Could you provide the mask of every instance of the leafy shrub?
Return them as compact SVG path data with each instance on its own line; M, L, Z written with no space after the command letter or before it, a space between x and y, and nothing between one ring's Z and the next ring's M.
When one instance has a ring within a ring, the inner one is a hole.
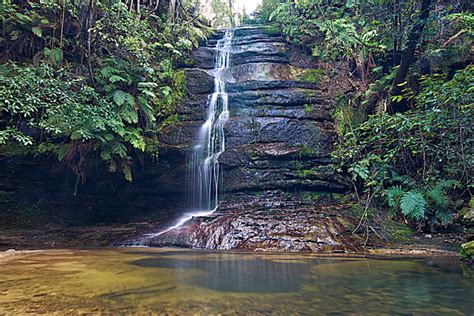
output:
M433 186L428 188L417 188L415 180L412 179L409 186L401 184L392 186L385 190L388 205L392 211L396 212L400 211L406 218L420 222L422 222L428 219L431 226L437 223L444 225L448 224L452 218L452 211L455 207L454 201L449 195L452 188L460 188L461 184L457 181L453 180L442 180Z
M121 170L126 180L132 181L131 160L141 152L157 156L159 134L163 127L172 124L179 124L175 106L185 97L184 72L177 70L177 64L183 63L188 53L210 34L209 29L200 27L199 21L193 19L168 21L165 14L160 14L158 7L149 3L133 9L123 1L98 0L93 6L69 1L26 1L20 4L13 4L8 1L0 9L0 18L3 32L0 36L0 99L0 144L3 155L53 152L84 181L86 175L84 165L104 162L110 172ZM83 32L80 27L86 27L87 31Z
M352 130L346 132L333 157L340 162L339 172L345 170L351 174L355 186L363 187L366 192L375 192L381 201L385 195L390 208L400 211L408 218L421 223L437 221L443 224L448 223L454 208L451 188L463 186L469 190L472 175L470 165L474 158L470 149L473 145L472 121L474 98L472 92L474 84L474 66L469 66L458 72L450 81L446 76L440 75L427 76L422 79L422 90L416 97L417 109L393 115L382 113L369 116L368 120Z

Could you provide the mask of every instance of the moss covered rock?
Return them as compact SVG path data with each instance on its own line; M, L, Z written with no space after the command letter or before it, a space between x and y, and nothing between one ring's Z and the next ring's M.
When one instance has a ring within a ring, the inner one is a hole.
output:
M463 224L468 227L474 227L474 208L463 208L459 213L459 218L462 224Z
M468 242L461 245L461 254L462 258L469 260L474 260L474 240L469 242Z

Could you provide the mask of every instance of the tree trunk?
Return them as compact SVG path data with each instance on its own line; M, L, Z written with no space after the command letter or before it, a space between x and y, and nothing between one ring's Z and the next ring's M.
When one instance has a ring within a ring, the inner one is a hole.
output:
M406 81L410 66L416 61L415 53L417 45L421 37L422 32L429 16L432 0L423 0L421 6L421 10L418 18L408 35L407 49L403 52L400 65L391 89L391 96L397 96L401 95L404 88L401 84ZM391 114L408 110L406 100L402 99L401 101L392 101L389 110Z

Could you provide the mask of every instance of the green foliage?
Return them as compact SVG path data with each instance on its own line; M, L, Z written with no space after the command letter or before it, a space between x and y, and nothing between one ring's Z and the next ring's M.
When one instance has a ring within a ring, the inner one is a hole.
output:
M466 260L474 260L474 240L472 241L470 241L461 245L461 249L460 253L462 258Z
M132 10L124 1L98 0L95 7L68 1L28 1L21 5L12 4L8 1L1 9L2 31L0 35L0 68L0 143L3 154L18 154L54 152L61 161L71 167L83 180L85 176L85 165L103 161L110 172L121 170L126 180L132 181L132 158L141 152L156 156L160 133L163 127L172 124L178 124L175 107L185 96L184 73L177 70L177 65L183 63L190 51L206 38L210 31L193 18L167 20L167 13L162 14L143 3ZM88 27L88 32L82 33L80 27ZM179 15L188 16L180 11L175 11Z
M58 144L71 142L69 146L58 145L48 148L57 154L59 160L63 160L77 142L88 144L101 153L101 158L107 161L111 161L115 158L128 159L126 143L137 149L144 150L143 139L140 129L125 125L127 121L123 119L120 109L114 104L102 96L93 88L87 85L84 79L76 78L72 79L62 70L55 70L46 64L38 65L34 67L21 66L14 64L7 64L0 67L0 103L6 105L3 109L0 124L7 127L0 131L0 144L10 146L17 144L24 146L39 146L46 143ZM109 149L109 142L121 146L121 151Z
M363 86L367 87L372 77L371 70L375 65L374 60L375 56L385 56L387 45L384 40L385 33L378 20L374 19L378 14L373 7L367 5L365 1L360 2L344 1L337 1L327 4L320 1L305 1L292 3L280 1L269 0L262 3L261 17L277 23L288 40L295 44L303 46L306 50L310 50L314 56L325 62L346 60L355 64L357 75L361 78ZM267 16L266 12L272 7L273 12Z
M409 218L415 219L416 221L420 221L425 218L426 206L426 201L422 194L418 192L413 191L409 191L402 196L400 200L400 208L403 214Z
M115 129L124 126L117 119L115 110L113 105L102 98L93 88L89 86L81 79L66 79L64 71L56 71L46 64L38 65L34 67L24 67L13 64L7 64L0 67L0 101L4 106L3 111L7 114L2 123L15 128L28 129L40 129L54 136L59 135L68 136L76 140L88 140L110 129ZM3 143L6 143L7 139L3 139Z
M314 83L316 83L320 82L323 75L324 75L324 71L323 71L320 69L307 69L302 75L297 78L298 79L302 81Z
M380 199L384 196L387 204L392 211L400 212L408 218L421 223L426 221L431 225L436 222L445 225L452 219L452 212L455 208L453 188L469 187L471 176L470 162L474 159L470 150L473 144L472 121L474 101L472 91L474 84L474 67L469 66L459 72L450 80L441 75L426 76L422 78L422 91L416 96L417 108L411 111L390 115L386 113L380 113L370 116L368 120L344 135L343 141L335 152L334 157L341 162L339 171L346 168L355 182L372 192L378 192Z

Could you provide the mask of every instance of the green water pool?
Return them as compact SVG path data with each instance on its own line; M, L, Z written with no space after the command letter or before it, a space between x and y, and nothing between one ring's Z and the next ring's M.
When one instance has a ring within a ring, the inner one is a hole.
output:
M307 254L265 254L141 248L121 248L117 249L77 250L47 250L4 257L0 257L0 314L23 314L27 313L68 314L131 314L208 315L217 314L230 315L267 314L288 315L353 314L474 315L474 273L469 267L461 265L458 258L444 257L413 259L334 257L318 256Z

